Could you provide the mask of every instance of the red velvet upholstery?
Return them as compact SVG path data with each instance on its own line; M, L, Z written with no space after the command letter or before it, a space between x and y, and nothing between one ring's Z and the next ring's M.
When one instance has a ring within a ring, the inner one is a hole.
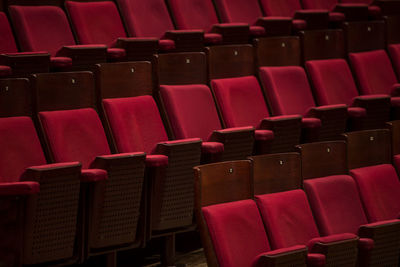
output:
M318 0L302 0L302 4L305 9L318 9L333 10L338 3L340 1L336 0L326 0L322 1Z
M360 90L362 94L384 94L391 95L392 86L397 82L396 76L393 70L392 65L389 58L387 54L384 50L374 50L376 51L371 51L359 53L350 53L349 56L351 65L356 75L358 82L360 86Z
M4 12L0 12L0 53L14 53L18 52L18 51L14 38L13 33L6 15Z
M57 69L63 69L67 67L71 67L72 65L72 59L68 57L51 57L50 59L51 67Z
M144 1L140 0L118 0L118 2L122 16L125 21L125 25L130 36L143 37L152 37L161 38L167 30L174 30L174 26L168 12L165 1L161 0L148 0Z
M400 78L400 44L392 44L388 46L388 48L389 54L394 67L394 69L398 78Z
M147 153L152 153L157 143L168 140L168 137L161 119L156 103L151 96L140 96L138 97L108 99L104 99L103 102L104 109L111 127L116 145L119 152L143 151Z
M313 85L314 90L314 94L319 105L344 104L351 106L354 98L358 96L357 88L350 69L347 63L344 59L332 59L328 60L318 60L306 62L306 67Z
M217 79L210 82L222 114L226 127L231 127L250 126L259 127L261 120L269 116L268 108L264 100L264 96L257 80L254 76L243 77L226 79Z
M360 226L368 223L367 219L364 213L361 201L355 181L349 175L338 175L321 178L304 180L304 188L307 193L317 224L318 224L321 235L326 235L344 233L357 233Z
M374 222L393 219L397 219L400 214L400 183L396 171L392 165L386 164L382 165L379 165L355 169L351 170L350 173L357 183L369 222Z
M310 108L315 106L315 104L308 81L307 77L303 68L295 66L290 66L286 67L264 67L260 68L260 75L265 91L274 115L289 115L296 114L305 115Z
M19 181L26 168L32 166L46 164L46 161L34 126L32 120L28 117L12 117L8 118L0 118L0 182L14 182Z
M258 18L263 16L258 0L214 0L219 13L221 21L227 23L231 22L240 23L246 23L251 25L255 24Z
M270 239L271 245L274 248L282 248L295 245L306 244L313 238L319 237L319 233L316 225L305 193L301 190L294 190L283 192L256 196L256 200Z
M66 4L67 9L77 36L78 42L82 44L105 44L112 47L117 38L122 37L127 37L126 33L117 8L114 2L110 1L92 2L81 2L67 1Z
M159 46L160 50L164 51L168 51L172 50L176 48L175 46L175 42L173 40L167 39L161 39L163 40L159 40Z
M54 6L9 6L9 13L15 30L16 36L19 42L21 51L48 51L53 57L64 45L75 45L74 37L70 28L68 20L65 14L61 8Z
M261 253L269 251L270 249L268 240L261 217L256 204L253 200L239 201L203 207L202 210L216 254L219 262L219 266L224 267L239 267L250 266L256 257Z
M207 141L212 131L221 129L221 125L219 119L217 111L211 91L206 85L178 85L170 86L164 85L160 87L160 92L176 139L194 138L198 137L205 141Z
M277 16L292 17L294 16L296 11L302 9L301 5L300 0L260 0L261 5L266 15L271 16Z
M81 162L84 169L89 168L96 156L111 154L107 141L102 124L95 110L88 108L83 109L58 111L40 112L39 115L40 121L47 139L55 162L62 162L77 161Z
M185 0L168 0L169 6L174 18L175 24L178 29L186 30L191 29L199 29L203 30L207 32L211 30L212 25L219 23L217 15L213 5L212 0L193 0L189 1Z
M220 34L214 33L205 33L204 36L204 41L206 45L210 45L217 44L221 43L223 40L222 36Z

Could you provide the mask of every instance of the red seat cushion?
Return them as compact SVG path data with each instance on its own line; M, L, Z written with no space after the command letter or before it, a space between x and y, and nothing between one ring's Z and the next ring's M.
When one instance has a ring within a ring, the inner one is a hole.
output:
M358 96L358 91L352 74L348 64L344 59L330 59L328 60L315 60L306 62L306 67L313 85L315 96L319 105L344 104L351 106L354 98Z
M392 44L388 46L388 49L390 57L394 66L395 72L396 70L397 77L400 77L400 44Z
M320 128L322 125L321 120L317 118L302 118L302 127L305 128Z
M270 141L274 139L274 132L270 130L256 130L255 133L255 140Z
M290 191L256 196L256 201L258 206L268 233L272 248L274 249L287 247L295 245L306 244L310 240L316 237L319 237L318 229L314 221L312 213L308 203L307 197L302 190L293 190Z
M21 51L48 51L53 57L64 45L75 45L75 41L66 15L61 8L54 6L9 6L9 12L20 47Z
M11 67L2 65L0 65L0 77L4 77L9 76L12 74L12 71Z
M214 154L221 153L224 151L224 146L222 143L216 142L202 142L202 148L201 146L202 153L210 154Z
M383 165L379 165L355 169L351 170L350 173L353 177L356 180L369 222L375 222L384 220L397 219L400 212L400 182L395 169L391 164L384 164Z
M268 239L265 231L264 226L257 207L253 200L239 201L203 207L202 210L218 261L220 267L236 267L251 266L253 261L259 254L270 250Z
M163 39L159 40L159 47L161 51L167 51L174 50L175 48L175 42L173 40L167 39Z
M329 15L329 21L334 22L341 22L345 21L345 15L343 13L335 12L330 12Z
M221 129L221 126L217 111L211 91L206 85L202 85L164 85L160 86L160 91L174 134L177 139L194 138L200 138L206 142L213 131Z
M72 66L72 59L68 57L51 57L50 60L51 67L57 69L63 69L68 68Z
M223 79L216 79L211 81L211 85L213 90L225 124L228 128L233 127L250 126L259 127L260 121L269 116L268 108L264 100L262 90L255 76L247 76L245 77Z
M210 45L217 44L221 44L223 40L223 36L217 33L205 33L204 36L204 40L205 44Z
M168 157L164 155L147 155L146 158L146 166L149 167L163 167L168 166Z
M51 152L55 162L62 162L77 161L81 162L84 169L89 168L94 159L98 156L106 155L110 154L110 150L102 124L95 110L88 108L83 109L42 112L39 113L39 118L50 147Z
M307 27L307 22L304 20L296 19L292 21L292 24L294 29L299 31L300 30L305 30Z
M102 169L82 169L81 174L81 178L80 176L81 181L88 182L93 182L105 180L109 177L108 176L107 171L106 171Z
M161 0L148 0L144 1L140 0L117 0L118 4L128 32L129 36L134 37L152 37L161 38L167 30L174 30L174 26L170 17L165 1Z
M126 57L126 53L125 49L119 48L107 48L107 58L112 61L119 61L125 58Z
M348 109L348 113L349 117L354 118L359 118L366 117L367 115L366 109L359 107L349 107Z
M390 95L392 87L397 81L391 62L387 54L384 50L375 50L373 51L357 53L350 53L349 55L350 61L356 75L362 94L386 94Z
M306 74L303 68L295 66L289 66L287 67L264 67L260 68L260 74L261 80L264 85L264 89L271 105L274 115L289 115L298 114L305 115L310 108L315 106L314 100L311 91Z
M18 50L15 42L13 33L10 24L6 15L4 12L0 12L0 53L14 53L18 52Z
M304 188L306 192L313 210L316 222L317 222L321 235L327 235L345 233L357 233L360 226L364 224L368 223L361 201L355 181L349 175L338 175L321 178L309 179L304 181Z
M111 46L118 37L127 37L119 12L114 2L110 1L90 2L84 2L66 1L65 5L68 12L79 43L84 44L103 44Z
M154 100L151 96L140 96L138 97L104 99L103 104L104 110L109 122L118 151L123 153L141 151L151 154L156 147L157 143L168 140L168 138L156 104Z
M0 118L0 182L14 182L19 181L21 176L27 167L46 164L46 161L32 120L28 117L11 117L9 118Z
M250 27L250 35L254 37L261 37L265 35L266 35L266 31L264 27L258 26L253 26L255 25L251 26Z

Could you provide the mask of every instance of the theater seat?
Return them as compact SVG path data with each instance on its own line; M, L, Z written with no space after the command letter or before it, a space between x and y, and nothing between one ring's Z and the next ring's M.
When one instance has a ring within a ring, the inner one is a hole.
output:
M177 29L182 30L201 30L205 31L204 38L206 45L226 44L233 44L248 43L249 35L252 31L248 24L236 23L224 23L220 24L212 0L195 0L191 1L181 0L168 0L167 2L169 7ZM254 29L253 34L257 34L261 36L266 32L258 27Z
M365 95L380 94L391 96L391 105L394 111L393 115L396 119L400 103L398 99L400 95L400 86L397 79L390 60L387 54L384 50L374 50L376 51L371 51L359 53L349 53L350 62L356 76L361 94Z
M221 79L215 79L211 81L211 86L222 115L225 126L229 128L234 127L252 126L255 127L256 153L261 154L293 151L295 145L300 143L301 123L301 116L279 116L271 117L268 110L261 88L255 76L246 76L244 77Z
M389 120L390 114L390 99L385 95L370 95L360 96L350 69L347 62L343 59L331 59L329 60L315 60L306 62L306 68L313 86L314 92L318 105L325 105L344 104L348 105L349 125L350 129L355 130L381 128L385 127L385 122Z
M252 199L232 202L207 206L203 207L202 211L213 245L220 266L240 267L253 266L280 266L278 262L281 260L288 264L293 264L297 266L306 266L306 257L307 251L305 245L299 245L277 250L271 250L266 232L259 212L256 204Z
M110 61L139 60L150 60L153 54L157 53L159 47L158 38L142 38L128 37L121 19L119 12L115 3L111 1L89 2L83 2L67 1L65 5L68 13L70 17L72 26L76 35L77 39L80 44L102 44L109 47L108 56ZM168 46L163 46L168 48Z
M322 235L337 234L347 232L356 233L360 236L359 251L359 260L360 266L394 266L398 265L400 244L400 221L396 219L383 221L371 222L369 224L360 199L356 182L349 175L335 175L321 178L310 179L304 180L304 187L308 196L319 228Z
M106 47L100 45L84 46L86 47L77 46L66 15L60 7L54 6L17 6L13 5L8 7L10 16L20 48L24 52L37 52L44 51L49 53L51 57L50 59L51 67L56 70L68 70L72 65L81 66L85 66L96 63L104 62L106 59Z
M156 104L152 96L148 95L144 96L121 98L111 98L103 100L103 105L118 152L123 153L128 153L142 151L147 153L148 174L152 173L157 174L152 176L151 205L152 220L151 230L156 231L173 231L177 228L191 226L193 221L193 190L194 184L192 170L193 167L200 164L201 151L201 141L197 138L169 141ZM156 164L149 164L155 157L166 159Z
M254 133L254 127L243 127L222 129L221 125L210 88L205 85L197 84L191 85L160 85L160 91L161 97L167 113L174 134L176 139L195 138L201 138L203 141L202 147L203 161L215 161L208 158L222 155L222 160L227 160L242 159L252 154Z
M292 66L286 67L260 67L260 76L264 91L271 107L273 115L289 115L298 114L304 116L303 121L303 138L305 141L316 140L329 140L337 139L339 135L345 131L347 115L347 105L342 104L336 105L329 105L316 107L310 86L305 72L302 67Z
M29 116L0 118L0 144L1 148L0 155L0 190L1 198L0 235L2 236L0 258L0 262L6 266L14 266L49 263L58 261L63 262L74 261L76 249L82 248L76 241L77 233L78 207L80 187L79 177L81 166L78 162L67 162L55 164L46 164L45 157L33 123Z
M326 266L338 264L352 266L356 265L357 255L357 247L358 237L351 233L345 233L330 235L320 235L305 193L301 190L290 191L261 195L256 196L256 201L258 206L270 240L272 248L277 249L289 247L295 245L307 245L310 253L317 253L324 254L326 258Z

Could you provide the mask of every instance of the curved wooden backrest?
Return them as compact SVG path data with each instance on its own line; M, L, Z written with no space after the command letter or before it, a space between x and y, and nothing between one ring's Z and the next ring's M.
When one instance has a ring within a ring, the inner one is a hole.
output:
M32 93L30 89L29 80L25 78L18 78L14 79L0 79L0 117L26 116L32 116Z
M333 175L346 174L348 173L346 151L346 143L343 141L334 141L330 142L322 142L302 144L296 147L301 154L302 168L302 175L303 179L307 179L316 178Z
M253 46L249 44L243 45L228 45L207 47L206 50L208 65L208 74L209 80L246 76L255 75L255 70L254 55Z
M254 189L254 194L258 195L279 192L302 188L301 165L300 153L291 153L268 154L266 155L254 156L249 158L253 163Z
M45 111L64 110L84 108L96 108L95 101L95 85L93 73L86 71L80 72L65 72L51 73L33 74L31 79L34 96L34 109L36 112Z
M381 164L391 164L391 146L390 131L387 129L378 129L376 130L370 130L353 132L349 132L343 135L347 142L347 147L348 165L349 169L352 169L364 167Z

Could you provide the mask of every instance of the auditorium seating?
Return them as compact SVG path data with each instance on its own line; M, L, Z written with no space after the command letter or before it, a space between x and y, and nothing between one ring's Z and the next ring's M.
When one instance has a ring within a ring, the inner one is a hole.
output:
M346 158L346 143L342 142L326 142L324 143L304 144L299 147L302 157L304 188L310 201L311 206L321 234L324 235L346 233L356 233L360 237L359 246L359 266L376 266L397 265L399 257L399 243L400 220L369 221L365 214L356 183L348 173ZM357 154L366 154L371 151L367 150L362 152L358 151ZM354 135L358 135L363 132L354 132ZM317 158L322 159L317 161L311 161ZM348 155L349 159L353 157Z
M344 104L348 105L349 128L353 130L358 130L376 128L385 128L385 122L389 120L390 116L390 98L385 95L359 95L355 82L348 63L343 59L331 59L329 60L315 60L306 62L306 68L310 78L314 91L314 95L318 105L327 105Z
M399 106L398 102L399 98L398 88L399 86L398 82L390 60L387 54L384 50L376 50L368 52L352 53L349 54L349 59L357 80L361 94L365 95L384 94L391 97L392 118L398 118Z
M196 202L196 216L207 259L207 266L280 266L284 263L305 266L307 250L305 246L298 245L278 250L271 250L261 217L255 202L251 199L253 195L251 165L249 161L232 161L195 167L196 184L195 188Z
M276 249L280 249L300 244L306 245L311 253L317 253L308 258L308 266L321 266L320 262L323 258L321 254L325 255L326 266L335 265L340 264L342 266L355 266L357 255L357 246L358 238L355 234L345 233L320 235L305 193L300 189L290 191L261 195L257 195L255 198L258 206L270 240L272 248Z
M109 129L116 152L121 153L129 153L141 151L146 152L146 169L148 184L145 192L148 200L148 217L147 227L149 240L158 235L164 237L166 250L175 251L174 245L169 245L168 240L174 240L175 233L193 229L193 206L194 196L193 191L194 183L192 167L200 164L201 150L201 139L195 138L169 141L160 113L152 94L153 84L152 65L148 62L127 62L125 63L114 63L98 64L95 72L101 104L104 110L105 116L104 120ZM166 265L174 265L174 256L172 252L172 255L162 255ZM116 74L120 79L114 79Z
M285 67L260 67L260 78L267 98L271 106L273 115L288 115L299 114L303 116L302 125L304 130L302 138L306 141L313 141L320 140L337 139L339 135L345 131L347 115L347 106L342 104L316 107L308 80L305 72L302 67L294 66L289 66Z
M21 266L62 263L74 263L77 259L77 252L82 248L79 242L77 228L80 183L79 179L81 167L80 162L67 162L52 164L47 164L32 118L32 100L27 79L2 79L0 83L1 88L9 87L9 93L1 93L0 98L1 108L0 113L0 144L2 148L0 154L0 175L1 209L0 229L1 241L0 264L4 266Z
M205 32L204 36L205 44L207 45L230 44L247 43L250 35L257 37L265 35L265 30L261 27L251 27L247 24L237 23L220 23L212 1L213 0L196 0L192 1L178 0L167 0L168 5L174 22L177 29L182 30L202 30Z
M36 98L36 108L48 155L52 162L62 162L74 160L81 162L82 166L81 178L83 190L82 195L88 200L80 202L84 221L80 225L84 234L84 241L83 260L94 255L106 254L109 262L115 261L115 250L126 248L137 247L143 244L144 236L144 231L140 230L144 214L141 205L144 176L145 156L144 152L111 154L108 142L100 119L94 108L94 78L90 72L67 72L64 73L36 74L33 81ZM62 98L56 97L63 94Z
M54 6L19 6L13 5L9 7L9 13L21 51L26 52L38 52L43 51L48 52L51 56L50 60L52 68L56 70L68 70L72 66L77 66L79 67L106 61L106 46L96 45L77 46L66 15L60 7Z

